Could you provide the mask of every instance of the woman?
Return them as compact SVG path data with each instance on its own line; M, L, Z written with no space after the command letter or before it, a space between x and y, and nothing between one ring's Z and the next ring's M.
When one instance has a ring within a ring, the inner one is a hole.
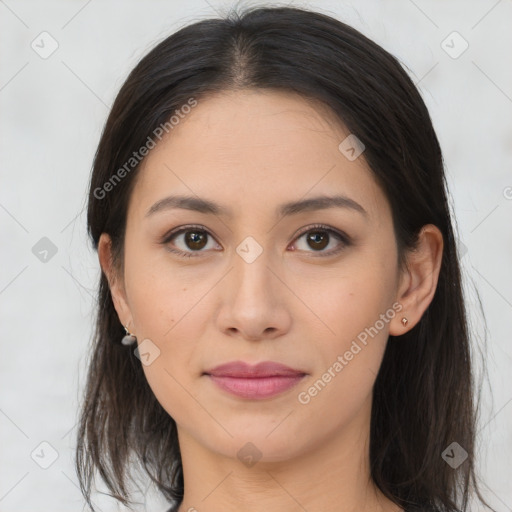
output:
M113 496L128 505L127 469L133 456L172 504L171 511L287 510L358 511L467 510L473 493L479 499L474 466L475 415L469 341L456 247L448 205L441 151L428 112L417 90L395 58L354 29L328 16L295 8L260 8L227 17L195 23L168 37L144 57L129 76L115 100L98 147L90 187L87 225L102 268L95 339L78 436L77 468L83 492L90 506L91 483L97 469Z

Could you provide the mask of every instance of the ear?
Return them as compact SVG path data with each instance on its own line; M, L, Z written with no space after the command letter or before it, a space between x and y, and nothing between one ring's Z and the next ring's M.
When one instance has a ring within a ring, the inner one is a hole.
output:
M110 236L106 233L101 233L98 245L98 255L101 267L108 281L112 299L120 321L123 326L127 326L131 333L130 325L132 322L132 317L126 296L123 276L119 276L117 270L113 265L112 252L112 242Z
M440 270L444 243L442 234L437 226L428 223L420 230L417 248L409 252L407 256L407 268L401 273L396 299L404 308L392 319L389 334L396 336L400 336L414 327L420 320L423 314L430 304L435 294ZM403 326L402 320L404 316L409 321Z

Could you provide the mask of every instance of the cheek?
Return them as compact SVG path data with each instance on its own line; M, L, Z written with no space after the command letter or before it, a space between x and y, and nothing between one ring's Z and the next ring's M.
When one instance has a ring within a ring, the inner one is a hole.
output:
M346 266L343 271L323 281L317 281L317 286L324 282L321 290L317 287L316 294L308 294L311 298L310 307L317 314L319 321L312 316L313 320L318 326L317 347L318 361L317 372L302 390L306 392L305 400L312 399L330 408L334 407L341 415L360 406L364 399L370 392L379 369L388 338L389 325L396 313L392 307L393 299L393 274L390 270L389 261L379 261L372 257L365 258L361 257Z
M368 259L361 258L357 264L347 265L341 270L321 279L317 279L306 288L302 287L297 295L308 298L305 302L311 312L316 313L311 318L328 338L334 340L334 344L341 348L366 329L371 327L391 306L393 298L393 276L390 272L384 273L382 269L382 265Z
M141 355L145 376L157 400L167 412L178 423L186 422L190 415L201 414L200 410L194 411L195 401L191 399L191 382L197 377L193 372L197 368L198 346L195 340L201 337L197 315L206 315L197 299L203 294L190 293L190 288L170 277L154 279L154 274L149 274L146 280L139 282L140 293L134 300L133 304L135 320L139 326L151 359L150 364L144 364L144 355ZM143 347L139 344L139 352L143 354Z
M183 330L190 323L189 316L195 313L195 309L201 310L200 298L204 295L211 286L208 276L170 263L170 257L163 248L150 247L147 241L141 241L140 245L133 243L133 250L126 258L125 262L126 274L126 289L130 302L130 308L134 318L134 323L145 337L150 338L163 345L171 338L177 329Z
M395 311L383 306L383 287L364 285L356 279L347 279L329 291L331 302L322 298L317 305L321 305L323 313L322 319L330 328L323 337L319 336L315 352L310 356L317 360L315 371L297 391L297 400L304 412L317 410L320 418L329 410L329 426L321 427L329 430L348 423L369 401L374 383L380 367L388 338L389 323ZM384 321L380 314L386 315L386 311L391 311Z
M134 249L125 260L126 278L126 288L131 312L134 320L143 370L149 385L162 407L178 422L185 421L189 414L193 414L194 402L190 397L190 382L194 377L192 370L199 367L197 361L199 348L195 340L201 339L201 335L204 319L210 317L206 309L208 308L207 293L212 287L211 277L172 268L161 255ZM148 353L149 357L144 357L144 353Z

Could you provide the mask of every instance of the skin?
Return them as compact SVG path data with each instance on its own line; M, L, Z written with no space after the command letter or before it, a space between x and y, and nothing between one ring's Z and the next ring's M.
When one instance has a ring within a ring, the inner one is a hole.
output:
M110 237L103 233L98 249L101 266L108 279L119 319L141 341L149 338L161 353L143 370L157 399L177 423L184 471L185 493L180 512L192 510L213 512L246 511L392 511L401 510L375 488L369 474L369 433L372 389L389 335L400 336L416 324L432 300L438 280L443 244L441 232L434 225L423 226L417 251L408 254L408 268L400 273L390 207L362 156L351 162L337 148L349 132L322 106L291 93L247 90L218 94L203 100L145 157L128 208L123 275L112 265ZM266 360L277 361L308 373L296 387L268 400L246 400L221 391L203 371L234 359L255 363ZM403 307L307 404L299 403L298 394L309 389L350 347L357 335L374 324L395 303ZM336 193L350 197L366 210L367 216L344 207L305 212L277 218L273 210L283 202ZM234 210L232 217L181 209L163 210L145 218L150 206L171 194L185 194L209 199ZM168 251L169 247L191 253L195 249L182 234L165 244L161 241L171 229L196 223L210 234L194 257L184 259ZM345 246L331 233L325 246L309 243L301 230L317 223L346 233L353 242ZM247 236L252 236L264 251L249 264L235 250ZM262 455L255 465L244 464L236 453L250 441ZM339 248L340 253L320 257Z

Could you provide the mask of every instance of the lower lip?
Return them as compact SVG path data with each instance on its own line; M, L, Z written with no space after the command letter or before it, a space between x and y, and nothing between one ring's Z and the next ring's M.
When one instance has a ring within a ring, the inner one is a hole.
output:
M273 376L257 378L241 378L207 375L214 383L222 389L234 395L248 399L262 399L272 397L281 393L297 385L305 375L300 374L292 376Z

